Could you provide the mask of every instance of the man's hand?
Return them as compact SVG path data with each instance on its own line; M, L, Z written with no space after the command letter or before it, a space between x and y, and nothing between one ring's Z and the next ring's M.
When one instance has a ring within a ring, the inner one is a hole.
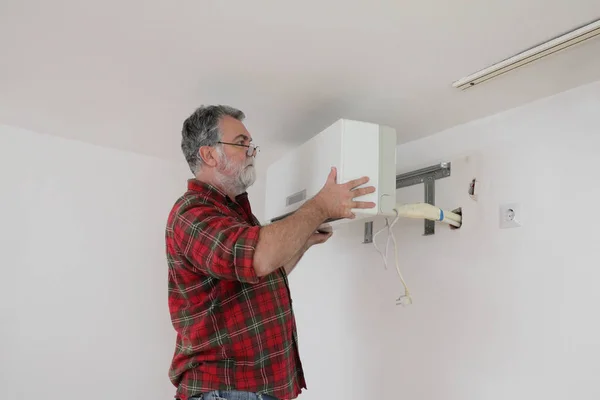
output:
M266 276L288 262L302 252L310 237L312 245L324 242L330 235L314 235L318 228L326 221L355 217L353 210L373 208L377 205L373 202L359 201L354 199L376 191L373 186L363 186L369 181L368 177L359 178L343 184L337 184L337 170L332 168L325 184L317 194L306 202L290 216L261 228L257 245L254 253L253 264L256 273L259 277Z
M355 216L351 209L364 209L373 208L377 205L372 202L356 201L354 198L375 192L375 186L360 187L369 181L368 177L356 179L343 184L337 184L337 169L333 166L324 186L317 194L314 199L320 208L327 217L333 219L346 218L353 219Z
M325 233L314 232L309 238L306 243L304 247L304 251L308 250L308 249L314 245L324 243L332 236L333 232Z

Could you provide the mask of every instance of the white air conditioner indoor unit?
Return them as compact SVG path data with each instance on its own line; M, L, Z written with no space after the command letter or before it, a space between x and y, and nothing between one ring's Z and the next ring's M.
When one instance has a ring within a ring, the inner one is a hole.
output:
M396 198L396 131L392 128L372 123L344 119L340 119L269 166L267 171L265 216L268 222L274 222L291 214L309 199L316 195L323 187L332 166L337 168L337 183L344 183L367 175L370 180L365 186L374 186L376 192L355 198L356 200L374 202L377 206L372 209L357 209L353 211L356 216L355 220L343 219L336 221L327 221L329 225L337 225L342 222L359 220L376 216L395 216Z

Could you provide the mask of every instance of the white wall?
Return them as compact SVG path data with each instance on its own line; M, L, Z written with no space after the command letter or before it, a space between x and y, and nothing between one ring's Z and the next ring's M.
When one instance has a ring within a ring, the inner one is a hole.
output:
M373 247L361 244L363 226L357 223L337 233L330 242L311 251L290 277L299 329L300 343L309 389L301 399L398 398L460 400L520 398L600 398L597 381L600 327L594 306L600 302L596 230L584 207L593 207L600 193L596 171L600 142L600 82L573 91L399 147L399 173L443 160L454 161L452 176L437 183L437 204L449 207L463 206L466 226L455 232L439 226L434 237L422 237L422 221L402 221L395 232L399 240L401 268L414 296L414 305L404 309L394 304L402 289L394 269L385 270ZM0 398L12 400L36 397L70 399L171 399L174 391L167 378L174 336L168 319L163 227L172 202L185 188L186 168L151 158L0 126L1 227L0 310ZM525 227L512 230L498 230L498 205L506 201L522 203ZM472 173L482 182L477 204L465 194ZM402 201L421 201L423 192L417 187L397 192ZM250 191L259 218L263 197L260 183Z
M187 172L184 167L148 157L56 138L0 125L0 175L1 179L0 218L2 229L0 233L0 399L10 400L45 399L170 399L175 393L167 374L174 347L174 332L170 324L167 305L167 267L164 254L164 227L171 205L186 188Z
M598 380L600 349L600 320L598 316L600 269L596 205L600 195L600 82L398 147L398 173L448 160L456 162L451 177L437 182L436 193L438 205L451 208L463 206L466 225L456 232L438 224L436 236L422 237L423 221L401 220L395 232L399 242L401 270L413 294L414 304L406 309L394 304L402 288L394 268L386 270L373 246L361 244L363 225L357 223L338 233L326 244L309 252L291 276L292 293L298 322L300 343L309 389L301 399L417 399L421 400L600 399ZM524 227L501 231L498 226L498 206L506 201L522 204ZM422 186L397 191L402 202L423 201ZM466 193L472 174L481 181L478 203L470 200ZM383 226L377 219L375 228Z

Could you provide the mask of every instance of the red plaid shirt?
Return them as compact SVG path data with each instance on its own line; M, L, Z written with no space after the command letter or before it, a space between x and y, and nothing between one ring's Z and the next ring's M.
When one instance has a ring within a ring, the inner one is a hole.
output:
M261 225L252 213L246 192L233 201L217 188L194 179L188 181L188 190L175 204L169 216L166 231L166 246L169 269L169 305L172 322L177 334L175 352L169 374L172 383L178 388L176 397L185 400L194 395L213 390L239 390L271 395L281 399L295 399L306 385L298 351L296 327L286 272L281 268L262 278L257 277L252 263Z

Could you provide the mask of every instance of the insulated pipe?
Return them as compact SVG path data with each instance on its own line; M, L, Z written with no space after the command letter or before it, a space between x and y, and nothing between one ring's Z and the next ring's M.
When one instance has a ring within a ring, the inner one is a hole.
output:
M442 210L441 208L425 203L415 203L413 204L397 204L395 208L399 217L403 217L421 219L426 219L436 221L443 222L456 227L460 227L462 223L462 216L453 212Z

